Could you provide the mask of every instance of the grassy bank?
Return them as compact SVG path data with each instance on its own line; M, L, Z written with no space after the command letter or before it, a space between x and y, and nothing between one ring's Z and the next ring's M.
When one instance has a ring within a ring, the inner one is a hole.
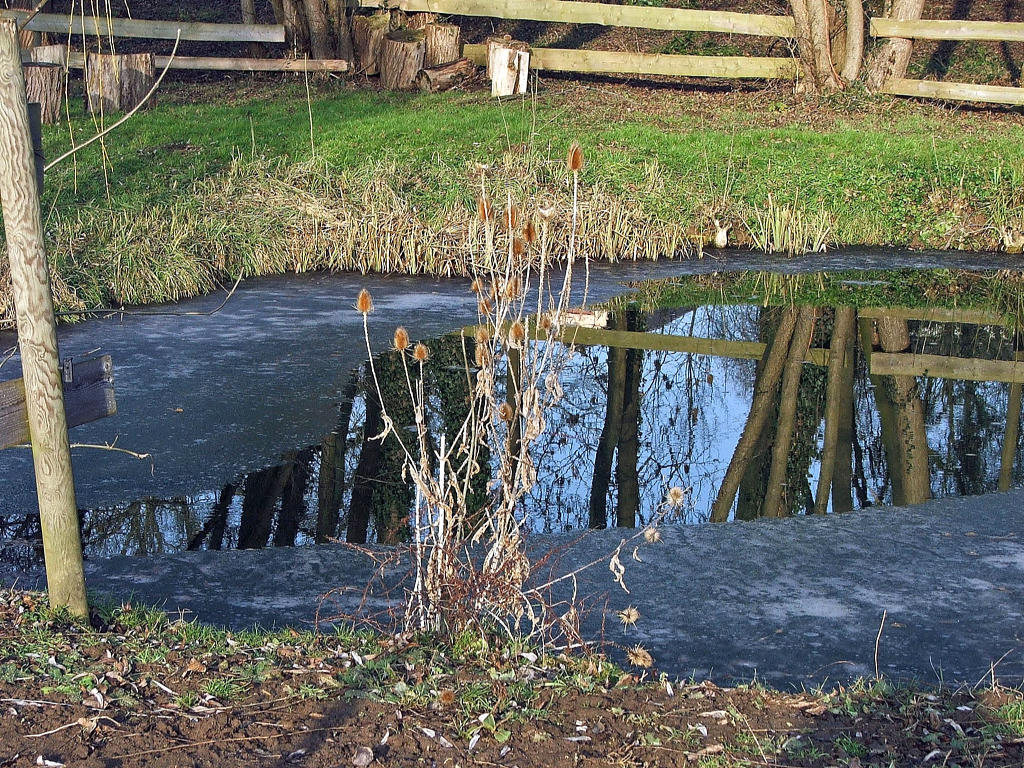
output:
M778 230L799 219L808 238L841 244L977 249L999 248L1024 227L1024 128L1016 112L962 112L853 94L811 103L780 91L716 94L634 88L620 85L558 84L524 102L498 104L484 94L388 95L314 83L309 104L302 83L244 81L226 87L171 86L160 105L48 173L44 206L58 301L64 309L174 299L206 291L224 278L298 270L347 269L463 274L480 238L475 201L483 185L500 206L509 196L526 211L543 195L567 209L570 191L562 157L571 140L579 140L586 152L580 234L598 259L694 255L716 235L715 219L730 225L730 243L742 247L783 242ZM46 154L52 158L96 129L74 106L70 122L45 133ZM10 317L6 291L0 299L0 312ZM563 221L554 236L564 242L568 231Z
M162 613L128 605L99 610L91 627L49 611L42 595L9 590L0 594L0 612L5 630L0 639L0 693L5 705L0 721L0 757L7 766L57 765L102 766L400 765L639 766L910 766L936 761L944 766L1020 766L1024 739L1024 699L1018 691L990 685L958 690L903 687L879 680L826 690L781 692L757 684L725 689L707 682L671 681L639 665L624 670L600 658L541 653L524 645L486 646L475 635L442 647L427 636L385 635L341 629L321 634L292 631L231 633L199 624L170 620Z

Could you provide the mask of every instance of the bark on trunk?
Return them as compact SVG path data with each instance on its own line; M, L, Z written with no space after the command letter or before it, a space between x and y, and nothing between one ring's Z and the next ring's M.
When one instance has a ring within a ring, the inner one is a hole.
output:
M778 423L773 447L771 464L764 505L764 514L769 517L782 517L787 514L789 496L786 492L787 462L795 425L801 372L813 331L815 315L815 309L811 307L800 307L782 379Z
M286 35L286 44L299 58L304 54L308 54L310 50L309 32L302 4L303 0L282 0L282 12Z
M863 0L846 0L846 24L845 47L842 66L840 74L843 80L848 84L857 80L863 61L864 51L865 20L864 15Z
M413 29L424 29L429 25L437 22L438 14L434 13L425 12L421 13L411 13L406 17L405 25Z
M876 47L867 65L866 72L866 86L869 91L878 91L888 79L904 77L912 53L913 43L912 39L889 38ZM893 0L890 17L901 20L913 20L920 19L924 8L925 0Z
M345 0L327 0L329 22L333 33L335 54L336 58L354 63L351 29Z
M832 508L834 513L853 511L853 470L855 433L854 398L854 388L856 349L855 342L850 350L841 374L839 424L835 465L832 487Z
M423 69L425 48L423 32L418 30L400 29L386 35L382 44L379 64L381 86L387 90L410 90L415 87L417 74Z
M121 75L120 108L124 111L129 111L138 105L152 88L155 82L155 71L153 54L148 53L130 54L123 55L121 63ZM157 102L155 93L146 104L147 108L154 106Z
M423 27L425 45L424 68L430 68L454 62L461 57L461 45L460 30L458 26L451 24L439 24L433 23Z
M57 64L41 64L33 66L26 66L24 70L25 76L27 101L31 103L35 102L40 104L41 120L43 124L54 124L60 120L64 91L64 72L63 67Z
M608 374L607 397L605 418L596 453L589 502L589 528L607 528L607 501L615 449L619 440L626 381L626 351L624 347L613 347L608 350L607 360ZM621 313L616 313L613 317L611 330L622 330Z
M91 113L111 114L119 111L121 96L121 59L118 55L98 54L89 53L87 57L87 63L85 76L86 94L86 108Z
M789 0L795 24L801 64L805 75L805 88L812 92L824 91L828 92L841 89L842 83L838 77L832 60L828 29L828 14L824 0Z
M324 0L302 0L309 32L310 50L311 57L315 59L329 59L334 57L331 41L330 28L324 6Z
M240 0L241 19L243 24L254 25L258 22L255 9L255 0ZM248 46L249 55L254 58L260 58L264 56L266 50L258 43L250 43Z
M848 358L852 357L855 326L855 310L851 307L836 307L829 359L825 401L825 427L823 448L814 507L815 514L826 514L838 455L838 437L843 418L843 373L847 365Z
M390 14L385 12L367 16L354 16L352 20L352 35L357 72L367 75L377 75L380 53L383 40L389 30Z
M617 527L636 527L640 493L638 471L640 428L640 408L643 367L643 349L627 349L625 363L626 374L622 412L622 421L619 431L616 466L617 502L616 521ZM627 321L627 330L639 330L639 318L636 312L632 312Z
M796 311L791 308L784 312L779 327L771 344L765 351L760 373L755 385L750 413L712 508L711 522L721 522L727 520L738 488L759 438L772 411L772 405L775 400L796 322Z
M469 59L463 58L450 63L421 70L417 76L417 83L420 90L427 92L438 92L451 89L472 78L476 72L476 67Z
M526 93L527 87L530 55L528 43L504 38L488 38L487 76L491 82L491 96L507 96Z
M1007 422L1001 454L1000 474L998 480L998 491L1008 491L1012 484L1012 474L1019 438L1022 404L1024 400L1024 385L1017 383L1012 383L1009 388L1008 401Z

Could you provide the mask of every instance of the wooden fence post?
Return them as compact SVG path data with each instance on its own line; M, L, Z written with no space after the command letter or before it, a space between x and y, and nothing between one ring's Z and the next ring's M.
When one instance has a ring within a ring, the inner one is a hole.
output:
M0 200L10 263L37 488L50 604L67 608L76 616L88 616L77 510L72 473L54 315L26 98L26 93L15 21L1 20L0 25Z

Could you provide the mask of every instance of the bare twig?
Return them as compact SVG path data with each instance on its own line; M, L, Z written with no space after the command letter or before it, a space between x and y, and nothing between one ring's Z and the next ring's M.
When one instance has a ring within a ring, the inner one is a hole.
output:
M875 676L876 680L880 679L879 670L879 653L880 641L882 634L887 614L887 609L884 609L883 612L878 633L876 637L874 649L874 662Z

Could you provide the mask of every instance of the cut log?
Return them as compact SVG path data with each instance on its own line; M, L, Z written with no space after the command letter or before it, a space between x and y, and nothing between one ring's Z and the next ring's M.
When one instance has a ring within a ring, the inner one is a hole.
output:
M390 33L384 38L379 62L381 85L385 90L408 90L415 87L417 75L423 67L425 50L424 32L403 28Z
M383 38L388 33L390 25L390 13L385 12L367 16L354 16L352 20L352 34L356 66L357 71L367 75L374 75L378 73L378 65Z
M121 92L121 57L117 55L99 54L89 53L87 57L85 76L86 93L85 97L87 110L91 113L107 114L117 112L120 106Z
M152 53L141 53L121 55L120 98L119 106L122 111L129 111L141 103L152 88L155 81L154 57ZM149 107L155 105L155 94L145 106Z
M425 29L428 25L436 23L438 18L438 14L427 12L421 13L411 13L407 14L406 22L406 26L413 29Z
M35 63L40 63L57 64L66 69L68 61L68 47L65 45L47 45L34 47L30 53L30 60Z
M469 59L463 58L446 64L421 70L417 76L417 85L423 92L436 92L448 90L455 87L473 77L478 69Z
M526 93L527 87L530 55L528 43L512 40L506 36L499 38L490 38L487 42L488 57L487 62L487 73L491 83L492 96L507 96Z
M425 43L425 53L424 68L430 68L456 61L461 57L461 45L460 28L456 25L450 24L430 23L423 28Z
M40 104L41 120L43 124L55 124L60 118L64 92L64 70L61 65L45 63L25 67L26 90L28 103L36 102Z

